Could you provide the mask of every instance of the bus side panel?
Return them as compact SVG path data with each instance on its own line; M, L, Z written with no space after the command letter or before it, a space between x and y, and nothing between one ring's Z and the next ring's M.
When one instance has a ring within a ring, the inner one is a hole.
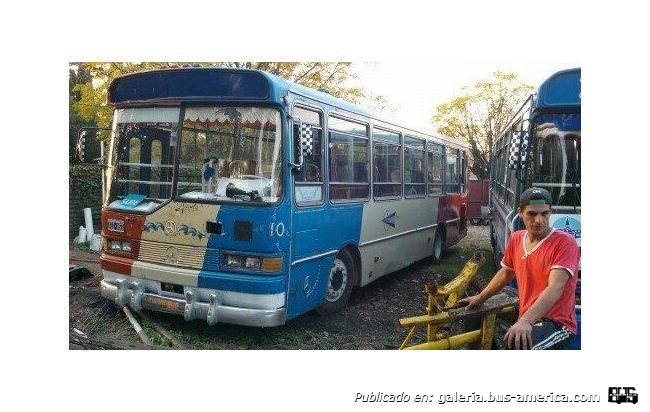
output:
M348 245L358 246L360 237L363 208L363 204L348 204L330 205L326 204L317 207L299 208L293 214L293 256L289 284L287 308L288 318L304 313L320 305L325 297L330 272L337 252Z
M373 201L364 205L363 225L361 242L362 270L361 285L365 285L385 274L393 272L431 255L435 230L436 218L438 214L438 199L429 197L392 201Z

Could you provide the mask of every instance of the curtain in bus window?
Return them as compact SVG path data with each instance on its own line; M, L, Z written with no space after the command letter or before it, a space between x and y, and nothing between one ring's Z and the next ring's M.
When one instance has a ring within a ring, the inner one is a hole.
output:
M257 191L264 201L276 202L281 195L281 176L282 172L280 128L280 115L278 110L269 108L249 107L192 107L186 109L181 137L178 188L179 197L195 199L226 199L226 186L231 184L246 192ZM237 198L244 201L248 198Z
M139 183L140 179L140 165L139 167L141 156L141 143L140 139L134 137L129 140L128 161L128 166L126 166L128 173L126 173L129 181L127 193L140 193Z

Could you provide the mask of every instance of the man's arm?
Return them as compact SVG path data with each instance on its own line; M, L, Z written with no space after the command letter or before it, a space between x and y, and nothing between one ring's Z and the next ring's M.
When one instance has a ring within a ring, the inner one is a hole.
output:
M557 302L564 290L565 286L571 275L566 269L556 268L550 271L548 286L544 290L537 299L520 318L524 319L530 323L534 323L542 318L553 306Z
M471 309L480 305L490 297L498 293L511 282L515 275L514 271L506 267L502 267L494 276L488 284L479 294L462 299L458 301L458 304L467 303L466 309Z
M551 270L549 277L549 282L547 286L537 299L519 319L507 332L504 337L510 348L520 349L530 349L532 345L531 333L533 324L543 317L553 306L558 300L562 294L565 286L571 274L565 269L556 268Z

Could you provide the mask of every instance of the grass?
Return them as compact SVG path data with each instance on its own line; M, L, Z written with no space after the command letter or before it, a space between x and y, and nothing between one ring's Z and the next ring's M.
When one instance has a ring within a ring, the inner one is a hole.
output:
M82 243L71 243L72 247L81 251L90 252L94 252L90 247L90 242L86 242Z
M472 257L476 252L481 253L485 261L477 271L476 276L486 280L490 280L496 272L496 268L493 262L493 255L492 250L478 249L460 244L447 250L443 257L442 261L432 266L431 269L438 273L443 273L448 275L452 278L459 274L465 265Z

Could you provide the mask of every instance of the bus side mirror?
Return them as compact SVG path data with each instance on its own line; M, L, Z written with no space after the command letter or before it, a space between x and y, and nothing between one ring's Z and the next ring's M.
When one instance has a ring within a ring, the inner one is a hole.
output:
M313 143L311 128L311 125L302 123L298 118L298 123L293 122L294 150L294 162L290 163L293 171L301 172L304 162L304 153Z
M85 163L87 164L92 163L97 164L103 162L103 155L102 144L103 140L101 134L102 134L111 129L92 127L82 127L78 133L78 139L76 147L76 156L80 163Z

